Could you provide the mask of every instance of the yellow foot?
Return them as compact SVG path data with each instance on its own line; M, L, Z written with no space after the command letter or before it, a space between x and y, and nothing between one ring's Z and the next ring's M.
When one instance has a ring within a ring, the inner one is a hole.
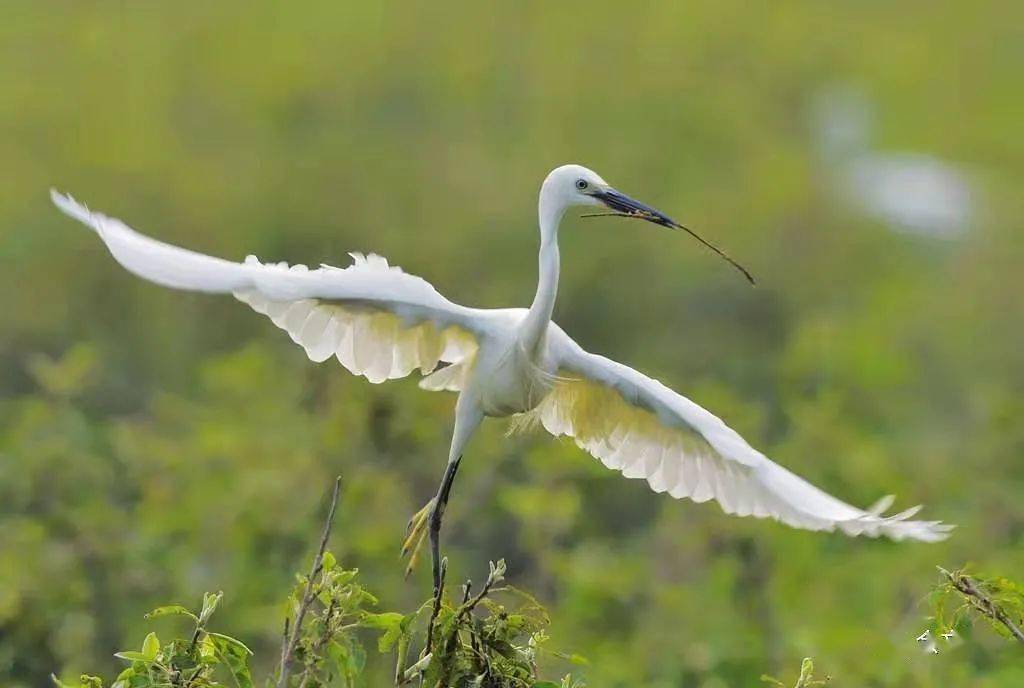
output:
M401 556L409 555L409 561L404 575L407 579L414 569L427 534L429 519L435 500L431 499L425 506L413 515L407 526L407 535L402 547Z

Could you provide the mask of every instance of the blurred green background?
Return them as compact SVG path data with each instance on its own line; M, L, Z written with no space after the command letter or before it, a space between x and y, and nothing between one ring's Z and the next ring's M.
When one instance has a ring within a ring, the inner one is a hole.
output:
M429 594L428 566L404 583L398 550L407 517L433 493L446 457L453 395L422 393L411 379L373 387L333 364L313 365L283 333L233 299L171 292L138 280L114 264L95 237L56 213L45 195L51 184L160 238L218 255L345 265L348 250L377 251L463 304L495 307L529 304L536 278L536 192L546 172L562 162L580 162L726 246L760 277L756 290L686 237L615 220L568 220L562 231L562 290L555 318L586 347L635 366L713 410L773 458L857 505L891 493L960 528L941 545L900 544L794 531L771 522L725 517L717 507L676 501L607 470L572 445L537 435L504 439L504 423L489 421L464 462L445 526L453 577L482 579L487 559L508 558L512 583L535 592L552 611L554 646L587 655L591 686L758 686L761 673L790 674L806 654L840 686L1024 686L1020 651L981 631L931 657L917 643L936 569L969 560L1011 576L1024 570L1024 276L1024 193L1024 10L1019 2L792 3L138 2L8 0L0 29L0 685L43 686L49 674L113 668L112 653L142 636L144 611L165 601L195 604L203 591L224 589L220 624L272 660L291 574L308 561L332 475L346 478L333 548L393 608L407 608ZM375 658L367 685L386 685L387 662ZM914 217L915 204L947 215Z

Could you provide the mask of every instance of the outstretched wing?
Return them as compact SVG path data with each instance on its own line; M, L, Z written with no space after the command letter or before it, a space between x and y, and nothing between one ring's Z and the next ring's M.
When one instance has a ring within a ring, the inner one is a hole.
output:
M886 536L896 540L941 541L953 527L936 522L910 520L920 506L889 516L882 515L892 502L892 497L886 497L867 510L858 509L831 496L753 449L718 417L654 380L624 365L585 351L560 330L552 329L560 373L552 392L533 413L550 434L571 436L579 446L628 478L644 478L655 491L700 502L715 499L725 512L742 516L771 517L791 526L810 530L841 531L849 535Z
M251 255L241 264L171 246L140 234L120 221L90 210L70 197L51 191L52 199L59 209L95 230L117 261L129 271L148 280L175 289L232 294L272 320L302 346L311 360L322 362L333 356L348 370L375 383L409 375L415 368L426 374L435 370L441 360L450 363L420 383L427 389L458 389L487 326L486 311L459 306L442 297L428 282L390 265L382 256L353 254L354 264L344 269L326 266L310 270L305 265L264 264Z

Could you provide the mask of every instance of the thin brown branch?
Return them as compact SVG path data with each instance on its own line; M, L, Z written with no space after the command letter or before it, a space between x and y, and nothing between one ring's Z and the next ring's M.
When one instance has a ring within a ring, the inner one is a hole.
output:
M1018 642L1024 644L1024 633L1019 626L1013 622L1001 607L990 599L975 583L970 577L958 571L952 573L940 567L940 571L945 575L955 589L962 594L979 613L1003 625Z
M323 559L336 511L342 478L338 476L335 481L329 509L323 529L318 550L313 562L290 636L286 636L283 647L277 688L286 688L288 681L293 658L301 633L302 626L306 615L316 596L315 581L322 571Z
M463 602L458 611L458 617L463 618L473 610L492 590L494 585L504 580L505 565L504 560L500 560L497 565L491 563L491 570L483 587L477 595L471 599Z
M447 568L447 557L442 559L440 566L440 584L435 592L431 615L428 622L426 643L423 653L424 656L431 653L432 647L433 630L442 604L442 599L446 576Z
M467 629L469 632L470 648L473 655L478 660L476 664L484 670L485 675L489 675L489 667L486 662L486 657L481 651L478 643L475 631L471 626ZM463 587L463 596L460 605L465 605L470 599L472 588L472 581L468 578Z
M465 605L470 598L472 587L472 581L468 578L463 587L463 598L461 604ZM475 634L471 632L470 635L471 648L475 653L479 654L479 650Z
M671 224L666 224L666 219L641 211L631 212L602 212L585 214L581 216L586 218L612 216L633 219L640 219L664 226L683 230L700 243L726 261L742 274L752 286L756 286L756 280L750 271L717 245L705 239L695 231L674 221L668 220Z
M289 642L290 617L286 616L284 620L282 638L280 665L282 668L285 662L286 654Z

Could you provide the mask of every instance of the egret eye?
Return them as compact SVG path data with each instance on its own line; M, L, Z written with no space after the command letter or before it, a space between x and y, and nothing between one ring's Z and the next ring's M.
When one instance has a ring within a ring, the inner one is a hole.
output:
M589 185L587 181L583 179L578 179L575 184L576 188L581 191L583 191L587 189Z

